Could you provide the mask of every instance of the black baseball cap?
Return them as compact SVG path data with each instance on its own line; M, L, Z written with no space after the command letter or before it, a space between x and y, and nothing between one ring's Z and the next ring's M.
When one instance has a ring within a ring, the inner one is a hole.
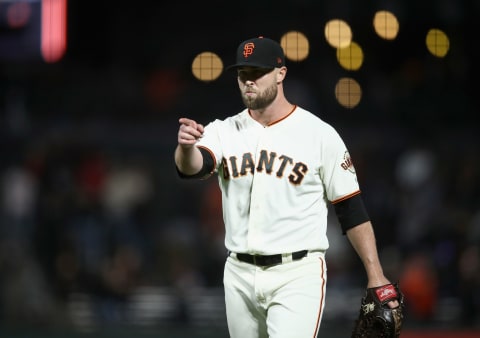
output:
M260 36L260 37L249 39L244 41L238 46L236 56L236 63L227 67L228 70L244 66L256 67L270 69L285 66L285 58L283 49L279 43L271 39Z

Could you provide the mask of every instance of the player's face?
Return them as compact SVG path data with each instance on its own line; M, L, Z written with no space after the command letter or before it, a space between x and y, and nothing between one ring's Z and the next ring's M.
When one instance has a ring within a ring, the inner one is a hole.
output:
M246 107L252 110L260 110L265 108L273 102L277 95L278 90L275 73L272 69L264 69L252 67L246 67L238 69L238 81L242 99Z

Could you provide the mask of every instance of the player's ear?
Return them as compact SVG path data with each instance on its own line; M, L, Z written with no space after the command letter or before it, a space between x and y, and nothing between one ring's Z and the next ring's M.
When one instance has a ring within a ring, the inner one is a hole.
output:
M279 68L277 72L276 71L277 83L281 83L284 79L286 75L287 71L287 69L284 65L283 67Z

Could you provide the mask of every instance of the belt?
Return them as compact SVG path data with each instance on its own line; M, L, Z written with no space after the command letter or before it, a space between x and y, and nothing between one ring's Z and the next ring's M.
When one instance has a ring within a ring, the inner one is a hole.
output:
M238 260L258 266L270 266L279 264L289 262L300 259L306 256L309 250L303 250L287 254L263 255L253 255L242 253L237 253L236 256Z

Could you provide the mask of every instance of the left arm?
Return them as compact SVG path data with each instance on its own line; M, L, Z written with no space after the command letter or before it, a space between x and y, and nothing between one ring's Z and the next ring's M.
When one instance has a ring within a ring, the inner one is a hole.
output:
M390 283L390 282L384 275L382 267L379 258L376 244L376 240L372 225L370 221L367 221L348 230L346 234L352 246L361 259L366 271L368 279L368 283L367 287L375 287Z
M352 246L360 258L363 264L367 274L368 282L367 287L377 287L391 283L384 275L382 267L379 258L377 249L375 236L372 225L370 221L367 221L347 230L346 234ZM389 302L389 306L392 308L399 306L398 300Z

